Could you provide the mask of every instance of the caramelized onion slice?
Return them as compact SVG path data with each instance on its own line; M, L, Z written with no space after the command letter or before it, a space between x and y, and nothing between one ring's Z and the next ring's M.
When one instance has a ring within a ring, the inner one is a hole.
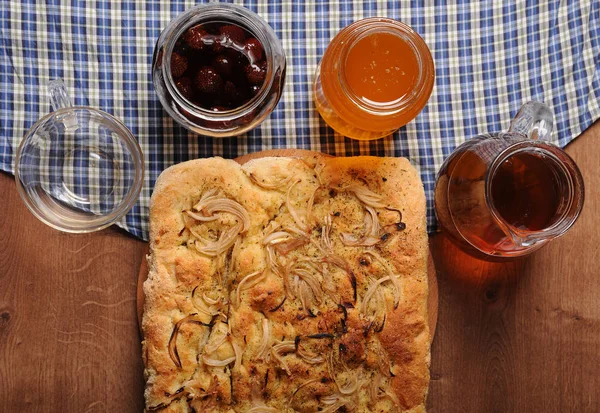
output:
M252 182L258 186L264 188L264 189L275 190L287 184L292 178L292 174L288 175L285 179L274 180L271 182L265 182L258 179L253 173L249 173L248 175Z
M201 359L205 365L213 367L223 367L228 365L231 363L236 361L236 357L235 356L222 360L220 360L208 357L204 354Z
M241 232L244 232L248 230L250 225L250 216L244 207L237 202L227 198L223 198L211 196L202 200L194 206L194 210L201 212L207 217L211 217L220 212L229 213L239 218L242 224Z
M321 410L320 409L320 413L333 413L337 412L340 408L349 404L351 400L339 394L335 394L330 396L322 396L320 400L328 406Z
M277 231L271 233L264 237L262 241L262 245L272 245L289 240L293 237L287 232L285 231Z
M398 307L400 301L401 291L401 284L398 275L394 274L394 273L387 263L377 254L371 251L366 251L365 254L373 258L377 262L386 270L391 281L394 287L394 310Z
M297 268L292 271L292 275L296 275L309 286L312 291L312 293L318 303L321 303L323 298L323 292L320 284L316 277L307 270Z
M294 341L283 341L276 344L271 348L271 353L275 359L279 362L281 366L286 372L291 377L291 372L287 364L283 358L284 354L295 351L295 345Z
M281 255L286 255L293 250L299 247L308 243L308 238L302 236L299 238L294 237L289 233L285 231L278 231L272 233L268 235L263 239L262 244L267 246L267 248L272 247L270 250L276 249ZM268 257L269 261L274 261L274 257Z
M219 218L216 216L206 216L202 215L199 213L188 210L187 210L185 211L184 211L188 216L198 221L205 222L213 221Z
M285 256L294 250L300 247L309 243L309 239L303 237L299 238L296 238L286 241L277 244L272 247L277 250L280 254Z
M321 179L321 175L323 171L325 168L325 164L323 163L318 163L315 167L314 165L314 170L320 185L324 184L323 183Z
M296 352L300 358L302 358L306 363L311 364L319 364L324 362L326 360L321 356L313 355L309 354L303 349L299 346Z
M185 225L197 239L195 246L199 253L210 256L216 256L224 252L233 245L238 235L247 231L250 226L250 216L244 207L237 202L227 198L218 197L215 189L205 192L200 201L194 207L195 211L185 211L186 215L189 217L202 222L213 221L217 219L216 213L228 213L233 215L238 218L238 222L230 228L222 232L217 241L209 241L204 239L191 229L191 225Z
M212 344L208 344L204 346L204 352L205 354L209 354L213 353L226 341L228 336L227 333L223 333L221 338L220 338Z
M368 289L365 295L361 304L361 313L366 314L369 302L378 289L381 284L387 281L391 281L390 276L385 276L380 278L371 284Z
M290 408L296 395L301 389L309 385L318 381L320 381L317 379L312 379L303 383L299 386L295 390L287 403L287 406Z
M280 413L280 410L277 409L272 407L264 406L256 406L258 407L254 407L247 411L247 413Z
M213 325L205 323L199 318L198 314L194 313L185 317L181 319L175 324L171 335L169 340L168 347L169 355L172 360L177 367L181 368L182 366L180 358L177 349L177 338L180 330L183 325L187 323L191 323L211 328Z
M235 300L235 306L239 308L240 302L240 295L242 288L245 284L253 283L243 288L249 288L265 278L267 274L266 270L260 270L249 274L244 277L237 286Z
M266 318L262 318L262 335L261 344L259 350L257 354L258 358L264 358L268 354L267 351L268 350L271 337L271 328L269 320Z
M217 241L213 241L205 242L206 245L202 246L198 244L198 240L195 244L197 251L205 255L214 257L221 254L226 251L233 246L238 236L243 230L243 223L238 223L233 226L227 230L222 232Z
M308 201L306 212L306 217L307 225L310 226L312 221L312 211L314 204L315 197L317 192L320 188L320 186L319 186L314 189L314 190Z
M377 400L379 392L380 384L381 384L382 376L379 372L375 372L374 376L371 380L368 387L369 393L371 399L371 403L373 403Z
M343 258L338 255L332 254L323 257L321 262L332 264L336 266L346 272L350 279L351 285L353 289L353 297L355 303L357 299L357 282L356 277L354 273L347 262Z
M328 372L330 376L334 381L337 387L339 392L343 395L350 395L356 392L359 387L358 376L358 372L353 372L352 377L345 385L341 385L335 373L333 358L333 352L329 352L327 359ZM344 368L348 371L346 367Z
M289 187L286 196L286 206L290 214L294 220L298 228L299 228L303 235L307 235L308 230L307 219L307 211L303 209L297 208L292 204L291 199L291 192L294 187L301 182L301 180L297 180Z
M230 336L230 339L234 352L235 361L233 369L237 371L238 371L241 365L243 352L240 346L234 341L233 341Z
M215 299L208 297L206 293L203 293L202 297L205 302L210 305L217 305L221 300L221 298Z
M378 216L374 208L366 206L367 213L364 218L365 229L365 233L361 238L357 238L353 235L348 233L341 233L340 237L345 246L372 246L377 244L382 241L380 234L381 229Z
M358 199L360 201L366 205L375 208L385 208L384 197L370 190L366 187L358 184L351 184L344 189L351 191Z
M324 224L321 230L321 248L325 251L329 253L333 252L333 247L332 242L330 237L330 233L332 228L332 221L331 214L327 214Z

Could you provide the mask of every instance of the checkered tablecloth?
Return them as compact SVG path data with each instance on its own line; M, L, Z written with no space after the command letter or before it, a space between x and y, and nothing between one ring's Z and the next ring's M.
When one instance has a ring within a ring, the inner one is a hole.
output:
M341 156L368 155L407 156L418 167L424 183L428 202L429 229L434 230L433 193L435 174L445 157L461 142L480 133L505 130L522 103L532 99L543 101L553 109L557 121L553 140L563 146L576 137L600 116L600 1L485 1L405 0L385 1L311 0L306 2L290 0L237 1L260 15L272 26L286 50L288 64L286 87L278 107L260 127L244 136L219 140L194 135L175 124L163 110L153 90L150 67L154 44L160 32L171 19L195 3L188 0L69 0L0 0L0 168L12 173L16 148L27 129L51 108L44 90L50 78L63 78L75 104L100 108L123 120L137 138L144 152L147 174L139 201L119 225L138 237L147 238L149 201L154 183L161 171L170 165L192 158L215 156L232 157L265 149L291 147L310 149ZM415 120L390 137L370 142L358 142L336 135L320 118L311 99L311 83L315 69L331 38L342 28L356 20L372 16L385 16L407 22L422 36L431 49L436 67L436 83L428 105Z

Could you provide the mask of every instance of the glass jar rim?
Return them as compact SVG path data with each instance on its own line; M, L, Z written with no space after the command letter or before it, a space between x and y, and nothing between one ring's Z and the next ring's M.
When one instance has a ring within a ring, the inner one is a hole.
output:
M492 162L485 176L485 200L490 210L491 216L505 233L510 237L510 233L521 238L526 238L536 241L557 237L565 233L572 227L582 211L585 195L583 178L579 169L571 157L559 148L545 141L527 140L512 144L500 152ZM542 230L533 231L514 228L502 217L494 203L492 193L492 182L495 175L502 164L511 157L520 153L534 153L541 154L553 163L552 167L559 171L566 178L567 188L570 199L559 217L548 227Z
M366 114L378 117L385 116L396 116L408 111L426 95L428 99L433 89L434 77L434 65L430 50L421 36L407 24L399 21L384 17L373 17L356 21L343 29L335 37L323 56L323 60L332 59L339 66L343 67L349 52L358 41L371 34L385 32L400 36L414 52L419 68L419 74L415 85L410 92L400 99L395 101L391 104L370 104L354 93L345 78L345 70L338 70L335 78L337 93L342 94ZM334 41L341 36L346 36L343 43Z
M347 42L340 56L339 61L341 65L345 66L349 54L353 47L361 40L373 34L380 33L388 33L400 37L410 48L415 56L419 70L415 85L408 93L392 102L381 103L381 104L370 103L361 98L353 91L346 78L346 74L344 70L338 71L338 78L341 87L344 92L352 101L352 102L366 111L373 113L388 115L396 114L406 108L422 91L426 85L424 81L423 60L422 51L417 43L419 39L423 41L421 37L409 26L402 22L397 21L385 18L369 18L354 23L346 28L349 29L351 38ZM381 23L389 23L382 27Z

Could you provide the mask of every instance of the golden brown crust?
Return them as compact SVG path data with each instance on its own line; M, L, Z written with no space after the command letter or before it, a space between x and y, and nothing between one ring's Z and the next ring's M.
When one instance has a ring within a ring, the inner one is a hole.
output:
M282 412L336 411L346 405L346 411L423 411L429 379L429 332L427 322L427 302L425 203L422 185L414 168L403 158L328 158L317 154L303 159L267 158L250 161L243 166L218 158L191 161L171 167L160 176L152 198L150 216L151 235L150 276L143 286L146 297L143 320L147 410L166 412L194 411L243 412L263 406ZM212 201L217 213L203 206Z
M385 183L379 186L380 192L386 197L391 205L399 205L402 211L402 219L407 228L390 241L386 248L390 254L390 260L402 278L403 290L403 297L398 308L388 314L386 323L380 335L380 339L384 348L392 358L394 375L391 384L399 398L404 411L423 411L429 383L430 343L427 313L427 266L428 246L426 226L425 195L418 174L406 158L398 158L363 157L357 167L355 158L338 158L327 160L328 169L332 171L331 181L343 182L349 179L366 179L370 188L377 187L376 181L380 180Z

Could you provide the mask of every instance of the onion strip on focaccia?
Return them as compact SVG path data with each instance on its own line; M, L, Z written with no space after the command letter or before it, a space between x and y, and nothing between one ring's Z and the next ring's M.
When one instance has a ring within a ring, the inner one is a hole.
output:
M359 387L358 377L358 373L354 372L351 377L351 379L345 385L341 385L340 381L339 381L335 372L333 358L333 352L330 352L327 359L327 363L328 371L330 376L334 381L337 387L339 392L344 395L350 395L357 391Z
M247 413L280 413L280 410L271 407L265 406L256 406L258 407L254 407L247 411Z
M231 338L231 336L229 336L230 341L232 345L234 352L235 361L234 366L234 370L238 370L241 365L242 359L242 350L240 346L234 341Z
M401 291L401 285L398 277L383 259L381 256L372 251L366 251L365 254L371 257L386 270L391 281L394 287L394 310L398 307L400 301Z
M373 207L366 206L367 214L365 214L364 222L365 226L365 233L360 239L351 234L347 233L341 233L340 238L345 246L372 246L382 241L381 237L379 234L381 229L377 213Z
M375 403L378 397L379 393L382 376L379 372L375 372L373 377L370 380L365 382L368 383L368 391L371 401L371 403Z
M273 181L268 183L263 180L258 179L253 173L249 173L248 175L251 181L258 186L262 187L262 188L271 190L275 190L287 184L292 178L292 173L285 178L277 180L273 180Z
M203 351L204 354L211 354L215 352L225 343L229 336L228 330L223 331L223 325L226 329L229 327L222 322L218 324L219 327L213 329L206 345L204 346ZM220 337L216 339L212 339L219 334Z
M296 395L301 389L311 384L320 381L317 379L311 379L306 381L297 387L295 391L292 394L286 405L291 408L294 399Z
M320 284L316 277L311 273L305 269L299 268L294 268L291 272L292 275L296 275L309 286L312 291L312 293L315 298L317 303L320 304L323 298L323 292L321 288Z
M331 254L322 258L322 261L326 263L332 264L336 266L346 272L349 277L352 289L353 289L353 299L355 303L357 299L357 282L356 277L353 271L347 262L343 258L338 255Z
M350 403L350 399L340 394L335 394L328 396L322 396L319 400L328 406L318 412L322 413L333 413L337 412L341 407L346 406Z
M264 359L268 353L268 350L271 338L271 328L269 320L266 318L262 318L262 335L261 344L257 353L258 358Z
M284 354L295 351L295 343L292 341L285 341L275 344L271 349L271 353L275 359L279 362L281 366L286 372L291 377L291 372L287 364L283 358Z
M243 277L243 278L239 283L236 290L235 302L235 306L239 308L240 302L240 294L243 286L245 290L246 288L250 288L254 285L259 282L267 276L267 270L258 270L247 275ZM248 283L252 283L247 286L244 285Z
M210 241L197 236L199 235L189 228L193 235L198 239L195 245L198 252L210 256L217 256L230 248L234 243L240 233L244 233L250 228L250 216L244 207L237 202L227 198L223 198L216 195L217 191L213 189L205 193L197 204L192 208L198 212L190 211L185 211L188 216L201 222L212 221L217 219L216 213L228 213L233 215L240 220L234 225L220 234L219 238L215 241ZM199 240L206 245L198 245Z
M297 346L295 343L296 347L296 354L306 362L306 363L311 364L319 364L324 362L326 360L321 356L308 354L299 344Z
M206 366L217 367L222 367L226 366L231 363L236 361L236 357L234 356L223 360L219 360L212 358L208 357L204 354L201 359Z
M264 245L272 245L292 239L292 235L287 232L283 231L277 231L269 234L263 238L262 243Z
M316 193L320 187L315 187L307 202L307 206L305 209L301 208L296 208L291 201L290 194L294 186L302 182L302 180L297 180L289 187L286 196L286 206L296 225L299 230L299 235L307 236L310 229L310 223L312 220L312 211L316 194Z
M351 184L344 188L354 193L355 196L364 204L373 208L385 208L387 204L383 203L384 197L370 190L364 186L357 184Z
M332 219L331 214L327 214L325 218L324 224L321 230L321 241L320 248L327 253L333 253L333 245L330 237L330 233L332 228Z
M262 244L266 246L268 250L272 253L273 249L277 250L280 254L285 255L297 248L308 243L309 239L303 236L299 237L294 237L289 233L285 231L277 231L268 235L263 239ZM274 261L274 257L268 257L270 262Z
M368 307L368 305L372 297L377 291L381 284L387 281L391 281L390 276L385 276L378 279L370 285L363 299L361 306L361 313L366 314Z
M180 330L183 325L187 323L191 323L211 328L212 324L205 323L199 318L197 313L194 313L181 319L176 323L171 334L168 345L169 356L176 366L180 368L182 367L181 361L177 349L177 338Z

